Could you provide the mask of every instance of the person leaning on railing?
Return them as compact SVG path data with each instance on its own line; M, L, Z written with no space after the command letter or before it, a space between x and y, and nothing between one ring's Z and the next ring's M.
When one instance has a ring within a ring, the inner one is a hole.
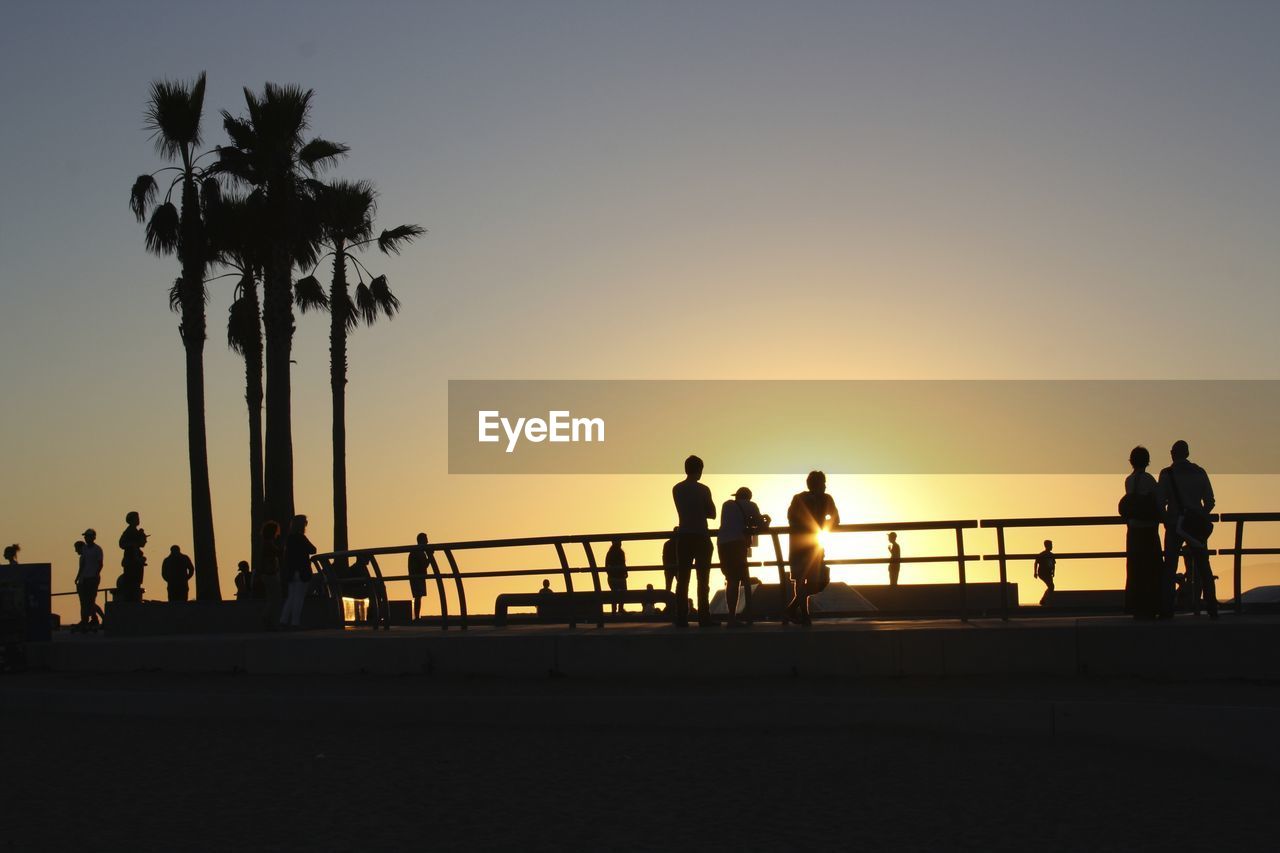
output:
M306 515L295 515L292 520L284 551L282 577L288 591L286 600L281 614L280 623L282 627L301 627L303 609L306 596L309 590L312 573L310 558L318 551L305 534L308 522Z

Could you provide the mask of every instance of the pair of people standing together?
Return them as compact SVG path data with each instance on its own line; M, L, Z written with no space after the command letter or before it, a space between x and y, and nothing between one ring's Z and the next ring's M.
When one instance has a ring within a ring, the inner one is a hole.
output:
M1174 612L1177 586L1176 579L1179 559L1185 555L1187 566L1187 581L1197 585L1211 618L1218 618L1216 589L1208 554L1208 539L1213 527L1209 517L1216 504L1212 486L1205 470L1189 460L1189 445L1180 439L1170 449L1172 464L1161 471L1158 481L1146 470L1150 463L1150 453L1144 446L1135 447L1129 456L1133 471L1125 480L1125 495L1120 504L1120 513L1127 521L1125 610L1138 619L1171 618ZM1165 527L1163 545L1158 534L1161 521Z
M699 482L705 465L697 455L685 459L686 478L673 487L673 498L679 519L675 540L677 553L676 598L673 623L678 627L688 627L689 584L691 572L696 565L699 625L706 628L716 625L709 613L710 566L712 551L708 520L716 518L716 508L708 487ZM808 490L794 496L788 511L790 549L789 558L795 595L785 610L789 620L810 625L808 598L825 587L822 533L839 524L838 510L830 496L826 494L826 477L821 471L813 471L807 478ZM752 541L751 530L768 526L768 520L751 499L751 491L743 486L725 506L718 536L722 569L728 583L727 601L730 625L737 625L738 588L743 588L749 613L751 592L747 562Z

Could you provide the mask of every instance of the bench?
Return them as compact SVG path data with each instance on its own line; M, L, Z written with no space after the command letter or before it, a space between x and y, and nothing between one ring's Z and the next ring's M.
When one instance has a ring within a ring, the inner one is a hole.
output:
M540 621L574 623L578 621L603 623L603 606L607 604L662 604L669 610L675 606L675 595L668 590L651 590L564 592L504 593L496 597L494 611L494 625L501 626L506 625L508 608L515 606L536 607Z

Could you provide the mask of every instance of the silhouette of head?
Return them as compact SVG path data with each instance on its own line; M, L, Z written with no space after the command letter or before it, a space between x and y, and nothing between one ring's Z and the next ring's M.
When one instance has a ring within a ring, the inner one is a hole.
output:
M130 511L126 516L125 520L127 525L138 525L140 522L140 517L138 511Z
M291 521L289 531L291 534L296 533L303 533L306 529L308 522L306 515L299 514L294 516Z
M896 542L897 538L896 532L889 532L888 535L888 540L891 542Z
M1175 461L1185 460L1189 458L1189 444L1184 440L1177 440L1171 448L1171 458Z
M1044 546L1046 550L1052 550L1053 544L1052 540L1045 539L1044 542Z
M93 528L89 528L84 531L83 535L87 543L92 543L96 538L96 532Z
M612 547L621 548L621 540L618 538L614 538L612 541Z
M826 488L826 477L824 472L815 470L810 472L805 480L809 491L817 493L824 493Z
M278 537L280 530L279 525L274 521L268 520L261 526L260 535L265 541L272 541Z
M170 550L172 554L176 555L180 553L180 546L176 544L172 545Z
M646 590L651 592L654 588L652 583L650 583L646 585Z
M248 573L250 570L250 564L246 561L243 560L238 562L237 566L240 572L244 573Z
M687 476L695 480L700 479L704 469L704 463L697 455L691 455L685 460L684 467Z
M423 532L419 532L421 533L417 534L416 540L419 545L424 545L428 544L428 536Z
M734 494L735 499L749 501L752 497L752 492L749 488L744 486L739 488Z
M17 543L4 547L3 558L6 560L14 560L21 549Z
M1129 457L1129 462L1134 469L1144 469L1150 465L1150 452L1143 446L1140 445L1133 448Z
M550 588L550 583L548 579L544 579L542 582L542 588L549 590Z

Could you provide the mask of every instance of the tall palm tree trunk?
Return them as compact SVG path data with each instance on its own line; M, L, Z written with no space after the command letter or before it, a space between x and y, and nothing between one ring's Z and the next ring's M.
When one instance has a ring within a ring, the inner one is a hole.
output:
M332 396L333 516L333 547L335 551L348 550L347 489L346 466L345 390L347 369L347 346L348 300L345 276L345 247L340 239L335 245L330 303L331 328L330 333L330 376Z
M264 278L264 310L266 386L265 391L266 415L264 470L264 500L267 517L286 528L294 514L293 463L291 428L291 345L294 328L290 274L291 260L285 247L275 247Z
M257 573L261 558L259 533L266 519L264 491L262 410L263 406L263 346L260 334L248 341L244 351L246 390L245 398L248 412L248 424L251 503L251 539L250 550L252 571ZM260 312L255 281L251 278L246 282L245 297L250 303L254 318L258 317Z
M205 268L203 227L200 218L200 202L195 183L188 177L183 183L182 204L182 275L180 301L182 313L181 335L184 345L187 395L188 439L194 562L197 600L221 600L217 561L208 464L203 366L203 355L206 333L203 278Z

